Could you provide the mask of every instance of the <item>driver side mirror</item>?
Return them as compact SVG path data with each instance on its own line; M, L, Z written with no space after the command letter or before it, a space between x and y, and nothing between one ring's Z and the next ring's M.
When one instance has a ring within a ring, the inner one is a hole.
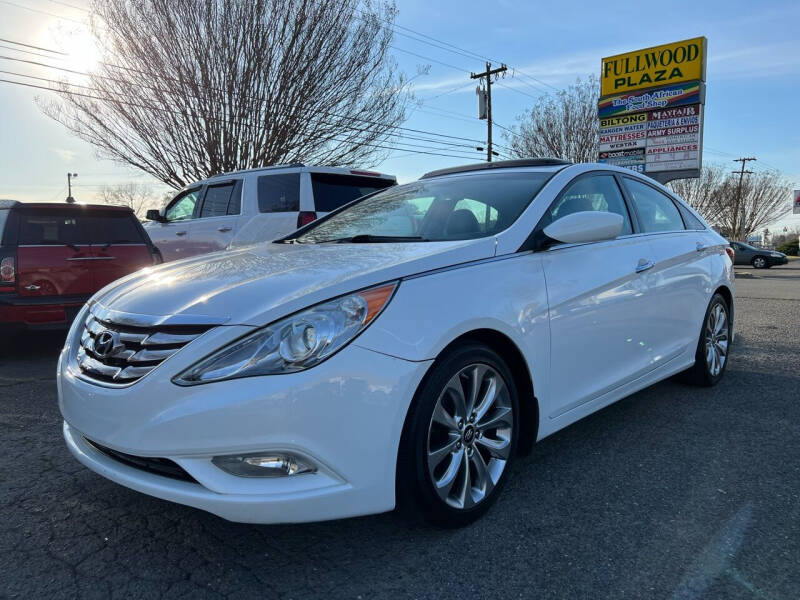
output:
M166 222L165 218L158 209L150 209L146 211L145 219L158 222Z
M544 234L553 241L565 243L586 243L614 239L620 234L623 224L623 217L617 213L590 211L583 211L570 214L559 219L544 228Z

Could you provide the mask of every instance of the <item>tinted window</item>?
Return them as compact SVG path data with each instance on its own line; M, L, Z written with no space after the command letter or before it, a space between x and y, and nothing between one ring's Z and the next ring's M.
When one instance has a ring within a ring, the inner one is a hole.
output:
M557 220L573 213L587 211L610 212L623 216L623 226L619 235L627 235L632 233L631 220L625 203L618 185L614 177L610 175L595 175L580 178L568 186L561 196L553 203L543 217L540 227L544 227Z
M644 232L657 232L683 230L684 226L680 213L672 200L663 193L648 185L626 177L626 184L632 196Z
M179 195L171 202L165 213L165 217L167 221L180 221L193 218L196 205L200 195L200 188L194 190L190 190Z
M330 212L358 198L393 185L393 181L374 178L320 173L312 173L311 177L315 208L316 212Z
M229 204L236 185L234 181L226 184L218 185L208 186L205 193L200 216L202 218L224 216L228 214Z
M684 222L686 225L686 229L695 230L700 230L705 229L705 225L698 219L686 208L680 204L676 203L678 206Z
M11 211L8 209L0 209L0 243L2 243L6 221Z
M299 212L300 176L299 172L291 174L279 174L262 176L258 178L258 193L259 211L263 213L274 212Z
M89 240L81 239L78 231L77 212L73 210L39 209L34 213L21 212L20 219L20 230L19 245L52 245L75 244L89 244Z
M78 218L80 238L94 244L107 244L144 243L142 235L137 225L134 215L126 212L114 211L94 211Z
M361 235L419 238L430 241L472 239L491 235L509 227L521 214L552 174L544 172L528 173L516 172L457 176L440 179L421 180L407 185L393 187L357 202L315 225L296 239L304 243L318 243L333 240L342 240Z

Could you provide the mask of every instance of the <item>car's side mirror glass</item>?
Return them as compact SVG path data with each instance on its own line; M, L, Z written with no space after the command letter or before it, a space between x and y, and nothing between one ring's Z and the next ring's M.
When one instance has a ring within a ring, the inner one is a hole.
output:
M149 220L159 222L163 222L167 221L158 209L149 209L146 213L146 219Z
M623 226L623 217L617 213L590 211L582 211L565 216L545 227L544 234L549 238L557 242L566 243L586 243L614 239L620 234Z

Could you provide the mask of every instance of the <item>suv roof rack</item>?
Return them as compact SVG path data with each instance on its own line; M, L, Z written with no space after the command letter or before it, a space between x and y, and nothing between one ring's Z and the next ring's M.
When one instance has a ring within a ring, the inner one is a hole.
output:
M530 158L526 159L521 159L500 161L488 163L479 163L436 170L424 174L421 179L429 178L458 173L502 168L525 167L562 166L573 164L572 162L555 158Z
M230 172L223 172L212 175L207 179L211 179L224 176L228 176L237 173L242 173L246 172L268 170L286 168L290 168L305 167L306 165L302 163L290 163L288 164L283 164L259 167L252 168L239 170Z

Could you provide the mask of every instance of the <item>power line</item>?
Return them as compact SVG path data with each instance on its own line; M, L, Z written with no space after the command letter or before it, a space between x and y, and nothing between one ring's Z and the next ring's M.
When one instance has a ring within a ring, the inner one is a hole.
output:
M93 75L82 71L22 58L5 56L0 55L0 59L9 60L48 68L89 77L96 77L113 81L125 82L125 80L118 79L111 77L99 75ZM419 134L477 143L483 143L483 141L465 137L433 132L400 126L393 126L392 129L395 129ZM376 125L380 125L380 123L366 119L333 113L327 112L317 112L325 116L331 116ZM78 84L67 84L77 87L89 87ZM165 90L153 87L151 89L164 92ZM244 98L252 99L251 96L243 95ZM57 83L65 83L52 80L48 80ZM22 76L35 77L33 76L22 75Z
M1 3L25 10L42 14L64 20L73 22L79 24L84 25L83 22L76 19L59 15L46 11L25 6L12 2L8 0L0 0L0 4Z
M0 38L0 42L3 42L35 49L44 51L65 56L68 56L68 54L63 52L25 43L18 42L4 38Z
M421 150L409 147L389 146L364 142L357 142L357 145L377 148L380 149L410 151L430 155L451 157L463 159L470 159L474 156L466 155L445 154ZM0 83L5 83L54 92L58 91L48 87L4 79L0 79ZM146 105L122 101L123 100L112 100L121 104L125 104L162 112L178 114L185 114L178 111L172 111ZM98 100L112 101L110 99L77 92L67 92L73 95ZM329 140L347 144L347 139L342 140L334 136L330 136ZM251 123L240 121L239 124L246 127L260 127ZM414 145L431 150L438 150L443 148L431 148L426 146ZM226 121L225 119L212 117L211 120ZM403 142L404 146L412 146L412 144Z

